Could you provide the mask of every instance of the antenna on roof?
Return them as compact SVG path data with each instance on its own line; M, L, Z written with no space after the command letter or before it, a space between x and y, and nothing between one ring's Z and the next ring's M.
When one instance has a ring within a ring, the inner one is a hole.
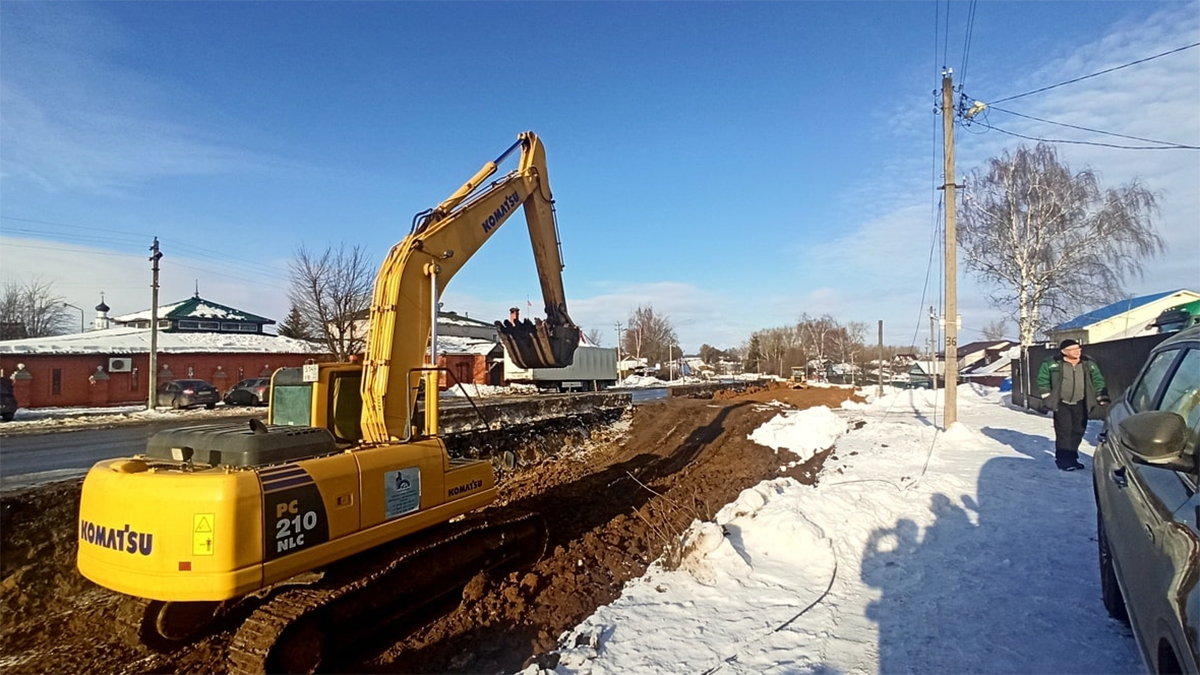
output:
M199 298L198 283L198 279L199 278L195 279L195 290L194 297Z

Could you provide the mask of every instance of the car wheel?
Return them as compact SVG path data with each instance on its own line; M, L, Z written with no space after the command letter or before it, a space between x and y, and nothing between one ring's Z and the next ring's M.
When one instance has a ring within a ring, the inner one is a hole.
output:
M261 405L260 399L255 395L251 395L250 404L252 406L257 406Z
M1098 509L1097 514L1097 524L1100 576L1103 603L1110 616L1128 625L1129 620L1126 606L1119 587L1114 568L1112 556L1105 529L1103 518Z
M14 412L4 412L6 413L0 414L0 418L5 422L11 422L14 417Z
M174 410L178 410L183 407L179 399L176 398L172 400L171 406Z
M211 410L215 409L216 405L216 403L206 403L205 406L206 409Z

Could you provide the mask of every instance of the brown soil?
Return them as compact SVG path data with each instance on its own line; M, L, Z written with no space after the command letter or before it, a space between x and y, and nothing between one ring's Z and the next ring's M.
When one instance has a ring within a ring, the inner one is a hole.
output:
M800 409L824 404L834 408L851 396L851 390L834 388L793 390L780 387L709 400L674 398L638 407L619 422L594 428L553 457L544 457L501 479L501 503L543 514L550 534L546 556L530 569L501 578L477 577L429 623L334 656L322 668L334 672L415 673L476 673L515 672L532 658L551 659L559 635L619 596L623 583L642 574L694 519L709 519L744 489L784 474L810 484L828 452L782 473L779 468L795 458L752 443L746 436L780 410L760 403L778 400ZM74 569L79 481L3 495L0 549L0 673L224 673L231 631L227 630L170 653L159 653L132 642L117 626L119 597L84 580Z

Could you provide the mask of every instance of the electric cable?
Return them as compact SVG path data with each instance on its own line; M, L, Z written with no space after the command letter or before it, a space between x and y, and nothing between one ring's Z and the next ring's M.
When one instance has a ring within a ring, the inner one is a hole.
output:
M1143 146L1123 145L1108 143L1063 139L1053 139L1034 137L1006 130L985 121L984 126L989 129L1012 136L1028 140L1057 144L1082 145L1117 149L1138 150L1200 150L1198 146L1177 145L1167 146L1156 145L1152 146Z
M993 104L1000 103L1042 92L1077 82L1125 68L1147 62L1152 60L1200 46L1200 41L1148 57L1079 77L1055 84L1029 91L1024 93L995 100Z
M977 4L977 0L971 0L968 13L967 24L965 34L962 60L959 77L959 88L965 87L970 50L973 34L973 28L975 20Z
M1104 131L1081 126L1044 119L989 105L989 109L1019 117L1048 124L1104 135L1151 143L1156 143L1174 149L1200 149L1200 146L1182 144Z

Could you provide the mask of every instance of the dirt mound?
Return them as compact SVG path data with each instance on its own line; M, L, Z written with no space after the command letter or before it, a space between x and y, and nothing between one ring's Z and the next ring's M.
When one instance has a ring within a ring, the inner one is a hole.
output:
M765 479L785 474L810 484L827 453L821 453L805 464L780 471L794 456L749 442L747 435L779 411L771 400L802 408L824 405L836 407L853 393L843 388L781 389L757 389L726 400L672 398L639 407L620 420L569 437L562 452L502 477L500 503L543 514L549 531L548 554L532 568L503 578L476 577L436 620L415 630L395 631L402 638L377 640L353 653L338 654L326 668L336 672L442 673L514 672L530 657L552 650L559 635L619 595L624 582L639 576L694 519L709 519L743 490ZM0 673L55 672L224 672L231 631L226 631L167 655L126 643L113 629L119 597L86 581L74 571L75 533L79 486L76 481L3 496L3 581Z

